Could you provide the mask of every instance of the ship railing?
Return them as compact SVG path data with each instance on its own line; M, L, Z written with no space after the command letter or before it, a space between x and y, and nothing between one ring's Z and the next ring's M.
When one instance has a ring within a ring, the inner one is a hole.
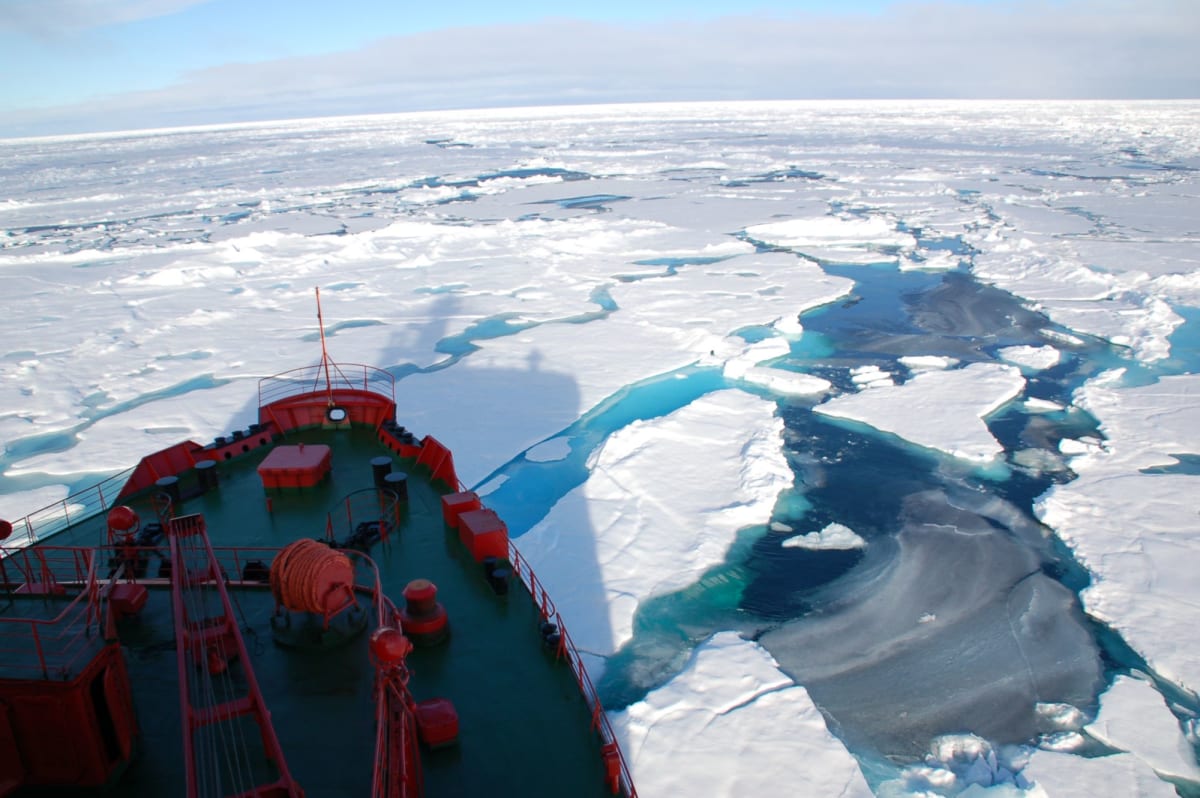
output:
M394 378L390 373L377 367L361 364L337 364L330 362L327 369L326 364L317 364L295 369L264 378L259 381L259 407L264 407L272 403L295 396L341 390L369 391L395 401Z
M592 724L602 741L602 750L606 758L611 756L617 763L615 791L618 786L621 793L628 798L637 798L637 792L624 754L581 656L552 600L529 563L510 540L509 545L509 562L529 592L543 619L554 623L558 628L560 639L558 652L568 663L592 714Z
M12 612L0 617L0 677L37 678L65 677L90 660L96 644L102 644L98 610L99 586L96 580L96 558L90 549L75 547L39 546L30 548L4 549L0 558L0 580L5 594L3 599L11 603L35 601L38 608L54 607L53 602L62 602L62 608L52 617L19 616Z
M127 468L79 492L75 493L35 511L24 517L11 522L12 531L8 538L0 542L0 552L30 546L93 516L105 512L113 506L123 486L133 472L134 468Z

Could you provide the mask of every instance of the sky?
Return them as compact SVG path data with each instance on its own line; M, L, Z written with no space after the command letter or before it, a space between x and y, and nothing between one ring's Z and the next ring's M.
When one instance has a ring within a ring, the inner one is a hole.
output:
M660 0L609 0L581 4L539 0L424 2L390 0L0 0L0 137L71 133L348 114L491 107L620 102L861 98L1098 99L1200 98L1200 0Z

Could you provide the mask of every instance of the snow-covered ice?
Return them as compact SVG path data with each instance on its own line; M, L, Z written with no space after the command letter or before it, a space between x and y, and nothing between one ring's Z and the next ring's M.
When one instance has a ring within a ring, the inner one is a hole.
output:
M862 422L881 430L895 434L913 443L973 461L986 462L1003 453L1002 445L991 435L983 419L1021 393L1025 383L1017 369L999 364L976 363L960 369L920 372L903 385L878 385L875 378L868 382L869 390L835 397L815 408L815 412L832 417Z
M1055 488L1037 503L1040 518L1054 529L1095 577L1081 595L1088 613L1117 629L1156 674L1195 694L1200 693L1200 648L1179 643L1191 639L1200 618L1200 586L1194 577L1200 567L1200 539L1195 534L1200 479L1193 471L1177 468L1180 456L1200 455L1200 376L1186 375L1161 378L1156 384L1123 388L1120 373L1109 372L1090 381L1079 393L1075 402L1100 419L1105 440L1063 447L1078 478Z
M580 650L599 657L610 656L629 640L639 602L692 584L709 566L722 562L739 528L768 522L778 494L793 480L779 447L782 425L772 403L728 389L704 397L661 419L632 424L611 436L593 458L589 479L556 504L543 521L518 540L521 551L541 575ZM604 665L591 659L588 664L599 673Z
M851 549L864 547L867 543L850 528L838 523L831 523L822 529L804 534L793 536L784 541L782 545L786 547L813 549Z
M872 794L857 765L828 730L826 722L802 686L793 683L761 648L731 632L720 633L698 646L684 670L664 686L650 692L645 699L611 715L614 729L628 758L640 796L712 795L786 797L799 795L855 797Z
M1147 681L1121 675L1101 697L1100 708L1096 719L1084 729L1092 737L1116 749L1131 753L1160 775L1177 782L1200 785L1200 772L1195 755L1180 729L1178 721L1168 708L1162 696Z
M377 364L396 374L401 423L451 445L463 480L504 495L515 462L556 475L592 449L583 480L537 511L543 520L521 538L597 672L631 636L638 607L726 565L746 526L773 529L755 540L792 558L862 557L850 574L822 588L834 611L809 621L794 613L760 638L761 647L718 631L666 682L618 712L644 796L682 789L720 796L809 784L813 795L867 790L841 746L848 744L868 771L888 756L915 756L871 780L879 795L1174 795L1158 772L1192 780L1177 718L1194 716L1200 693L1200 653L1190 644L1197 621L1196 457L1200 456L1194 321L1200 287L1194 218L1200 165L1200 103L815 102L522 109L325 120L0 143L0 287L6 298L0 366L0 514L14 519L185 437L201 441L254 421L256 379L316 359L311 287L320 284L332 354L341 361ZM824 473L793 426L816 401L819 415L855 421L976 467L1006 459L1017 479L953 490L914 484L896 531L802 517ZM865 352L810 334L808 310L852 311L858 289L883 273L942 283L936 309ZM1153 683L1105 674L1073 593L1054 574L1043 532L1058 535L1088 574L1081 606L1145 660L1134 664L1180 691L1165 705ZM1035 505L1045 531L987 498L1038 479L1053 487ZM694 369L719 389L638 391L638 385ZM987 422L1011 412L1026 417L1024 430L992 436ZM1053 390L1064 372L1089 381L1072 396ZM702 784L660 781L692 770L712 777ZM1123 728L1143 716L1154 721L1131 737ZM1024 759L1004 743L1040 744ZM1082 757L1095 744L1127 753ZM989 311L1002 289L1020 298ZM615 407L613 430L592 428Z
M1052 347L1046 346L1037 347L1029 346L1016 346L1001 349L998 354L1002 359L1031 371L1043 370L1052 367L1061 361L1061 353Z

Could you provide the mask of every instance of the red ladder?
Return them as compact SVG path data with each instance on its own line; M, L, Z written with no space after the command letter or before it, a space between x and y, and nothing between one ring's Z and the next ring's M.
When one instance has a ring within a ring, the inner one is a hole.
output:
M170 519L168 529L172 562L171 580L184 737L185 772L188 798L215 796L243 798L302 798L303 792L291 777L250 662L244 641L237 625L223 575L207 537L204 517L197 514ZM241 681L230 678L235 662L240 663Z

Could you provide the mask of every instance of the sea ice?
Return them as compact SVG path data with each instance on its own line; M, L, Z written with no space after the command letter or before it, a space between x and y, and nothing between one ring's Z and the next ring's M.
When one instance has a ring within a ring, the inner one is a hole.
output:
M0 354L0 486L10 518L63 495L64 475L126 467L147 451L190 437L201 441L254 420L253 379L316 359L311 286L321 284L334 358L378 364L395 372L402 424L451 444L464 480L479 481L522 452L534 459L564 454L556 434L636 382L697 363L772 392L816 393L817 379L762 365L777 356L728 342L742 329L772 326L782 336L800 336L799 313L845 295L851 283L824 273L813 261L953 270L914 324L941 337L941 348L901 347L909 377L874 366L850 374L863 391L822 404L928 447L986 460L998 451L980 418L1021 389L1015 369L986 363L955 369L978 353L975 340L1013 329L1084 359L1096 335L1163 369L1181 318L1172 308L1200 304L1194 220L1198 117L1195 103L1084 104L847 102L532 109L279 123L268 127L3 143L0 264L9 345ZM946 510L917 513L895 544L883 539L862 551L868 577L848 580L840 620L811 630L860 671L815 679L852 731L878 689L881 726L894 721L896 748L921 753L945 724L1003 737L1047 733L1023 678L1080 707L1094 699L1095 648L1079 630L1068 592L1038 572L1036 559L968 533L975 523ZM589 567L591 550L546 553L540 575L562 573L568 624L614 648L613 630L628 624L641 597L688 583L723 556L734 527L770 518L770 492L791 479L778 450L753 436L778 428L768 402L742 395L727 414L702 399L694 410L615 434L592 463L609 465L554 508L546 537L582 529L606 559ZM1200 620L1195 527L1196 377L1168 378L1132 389L1107 376L1080 390L1075 402L1099 420L1104 436L1061 440L1077 478L1042 498L1038 510L1092 574L1084 606L1141 654L1158 677L1200 694L1200 656L1186 644ZM1172 794L1132 753L1088 759L1038 750L1024 772L1050 795ZM830 753L781 747L776 758L820 774ZM1045 449L1027 448L1012 455L1032 472L1058 463ZM588 570L588 598L570 602L572 569ZM713 750L711 769L759 761ZM1040 534L1007 517L999 523L1028 544ZM1029 398L1026 413L1056 414L1063 404ZM1000 354L1035 370L1051 356L1042 346L1032 364L1006 349ZM1054 732L1059 750L1080 744L1073 729ZM751 701L756 708L800 688L781 687ZM658 742L657 773L672 769L662 734ZM874 657L897 667L892 694ZM859 637L877 612L894 625ZM971 564L974 585L943 584ZM1179 732L1165 723L1155 740L1174 746ZM104 163L130 164L119 187ZM747 519L712 520L753 505ZM793 253L757 251L756 241Z
M1131 753L1163 777L1174 781L1200 784L1200 769L1190 743L1184 736L1176 719L1169 710L1161 694L1148 681L1120 675L1100 698L1100 709L1095 720L1084 728L1087 734L1113 748Z
M860 421L883 431L895 434L913 443L977 462L986 462L1001 454L1004 449L990 433L983 419L1019 394L1024 389L1024 380L1016 368L992 363L975 363L960 369L920 372L903 385L874 387L856 394L837 396L814 408L815 412L832 417Z
M1100 419L1105 441L1062 441L1061 451L1072 455L1069 465L1078 478L1054 488L1035 505L1039 516L1070 546L1078 560L1093 574L1092 583L1080 594L1087 613L1119 630L1127 643L1143 656L1156 675L1167 679L1195 695L1200 693L1200 650L1178 642L1191 639L1200 620L1200 589L1194 575L1200 567L1200 540L1194 534L1199 477L1187 468L1179 468L1179 455L1200 455L1200 375L1164 377L1152 385L1122 388L1119 373L1107 373L1088 382L1075 396L1075 404Z
M815 259L847 263L863 263L896 261L896 254L888 254L896 250L912 250L917 243L911 234L897 231L895 224L880 216L873 216L865 219L843 218L828 216L767 223L748 227L745 233L753 239L793 250Z
M791 537L783 542L782 546L786 548L801 548L817 550L862 548L866 546L866 542L850 528L838 523L832 523L820 530Z
M731 632L720 632L699 645L682 673L624 710L609 715L628 759L639 794L649 797L695 795L735 798L749 796L790 798L795 795L862 797L873 795L856 763L832 734L804 688L792 683L761 648Z
M589 479L558 502L541 522L518 540L520 550L538 572L562 614L579 649L604 657L612 654L632 637L633 617L642 600L691 585L710 566L722 562L739 528L768 522L778 493L790 485L793 477L780 450L781 421L774 414L774 404L732 389L705 396L666 417L632 424L610 436L593 458Z
M851 369L851 381L860 388L877 388L894 386L895 382L892 374L875 365L867 365Z
M957 365L959 361L952 357L928 355L909 355L898 358L899 362L907 367L913 372L946 370Z
M1129 754L1086 758L1066 753L1040 750L1033 753L1022 773L1032 786L1028 798L1096 798L1100 796L1136 796L1140 798L1177 798L1177 792L1172 785L1159 779L1156 774L1139 759Z
M1000 358L1030 371L1038 371L1048 369L1059 363L1061 359L1061 354L1057 349L1047 346L1036 347L1030 346L1015 346L1000 349L997 354Z

